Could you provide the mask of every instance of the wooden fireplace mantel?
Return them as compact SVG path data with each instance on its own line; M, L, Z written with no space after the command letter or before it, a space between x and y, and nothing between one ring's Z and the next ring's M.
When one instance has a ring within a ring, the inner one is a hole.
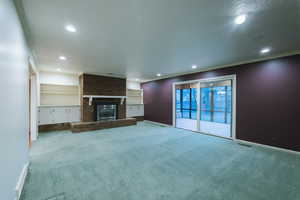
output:
M94 98L114 98L121 99L121 105L122 105L124 101L127 97L128 96L112 96L96 95L84 95L83 98L89 98L89 105L92 105L92 102Z

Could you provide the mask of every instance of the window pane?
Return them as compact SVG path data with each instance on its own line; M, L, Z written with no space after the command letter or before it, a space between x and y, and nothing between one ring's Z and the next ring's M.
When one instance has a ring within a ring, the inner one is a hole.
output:
M207 121L211 121L211 112L207 111L201 111L201 113L200 120Z
M189 111L190 110L183 110L182 115L183 118L190 118Z
M215 87L213 88L214 92L214 111L223 111L223 112L225 111L226 101L226 94L225 87Z
M176 118L182 118L182 115L181 110L176 109Z
M232 116L231 113L227 113L227 123L230 124L231 124L231 120Z
M203 110L210 111L211 109L211 88L201 88L201 108L200 106L201 110Z
M225 123L225 112L214 112L213 115L213 121L219 123Z
M221 123L225 123L225 119L226 101L226 89L223 85L222 87L215 87L213 88L214 92L214 106L213 121L216 122Z
M191 91L191 109L197 110L197 89L196 88L192 88Z
M182 105L184 109L190 109L190 89L183 89L182 92Z
M180 89L176 89L176 109L180 109L181 108L180 95L181 90Z
M197 111L196 110L192 110L191 113L191 118L193 119L197 119Z
M232 110L232 87L231 86L227 86L227 103L226 101L227 105L227 112L231 112Z

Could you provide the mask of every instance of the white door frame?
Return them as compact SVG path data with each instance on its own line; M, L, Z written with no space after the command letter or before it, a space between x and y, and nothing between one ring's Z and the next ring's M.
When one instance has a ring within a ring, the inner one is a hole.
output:
M237 85L236 80L236 76L234 73L233 75L219 76L211 78L199 79L187 81L178 82L174 82L172 85L173 106L172 113L173 123L173 127L176 127L176 85L186 84L193 83L199 83L198 88L200 88L200 84L202 83L214 81L231 80L232 80L232 120L231 135L230 139L236 140L236 87ZM197 132L203 133L202 132L199 131L200 123L199 115L200 111L200 105L197 106ZM199 105L200 102L200 94L201 93L197 92L197 101ZM209 134L207 135L211 135L215 136L217 135ZM208 134L206 133L204 133L204 134Z

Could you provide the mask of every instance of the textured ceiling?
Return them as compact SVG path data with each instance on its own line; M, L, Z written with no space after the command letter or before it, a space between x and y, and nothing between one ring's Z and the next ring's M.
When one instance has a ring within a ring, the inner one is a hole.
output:
M23 6L33 49L37 56L40 69L49 70L56 70L58 67L67 72L81 72L101 74L111 73L129 78L150 79L155 78L157 73L165 75L192 71L191 65L199 65L197 70L211 67L262 58L259 52L263 47L271 47L272 51L267 56L277 55L300 50L300 0L294 0L145 0L35 0L20 0ZM247 18L244 24L238 25L234 23L234 18L241 14L246 14ZM65 24L73 24L77 29L77 33L69 33L64 30ZM61 55L67 56L67 61L61 61L57 58Z

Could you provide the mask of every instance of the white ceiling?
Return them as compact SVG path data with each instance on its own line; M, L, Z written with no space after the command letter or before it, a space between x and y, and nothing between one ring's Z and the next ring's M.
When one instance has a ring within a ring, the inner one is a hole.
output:
M32 43L32 47L37 56L40 70L55 70L59 68L67 72L82 72L100 74L111 73L133 79L138 78L144 80L155 78L157 73L167 75L192 71L192 65L198 65L200 69L261 58L259 51L264 47L271 47L272 50L266 57L300 50L300 0L294 0L84 0L22 0L26 22L30 31L30 36ZM234 23L235 17L241 14L246 14L247 18L244 24L238 25ZM67 33L63 27L67 24L72 24L78 29L76 33ZM57 58L61 55L67 56L67 61L61 61Z

